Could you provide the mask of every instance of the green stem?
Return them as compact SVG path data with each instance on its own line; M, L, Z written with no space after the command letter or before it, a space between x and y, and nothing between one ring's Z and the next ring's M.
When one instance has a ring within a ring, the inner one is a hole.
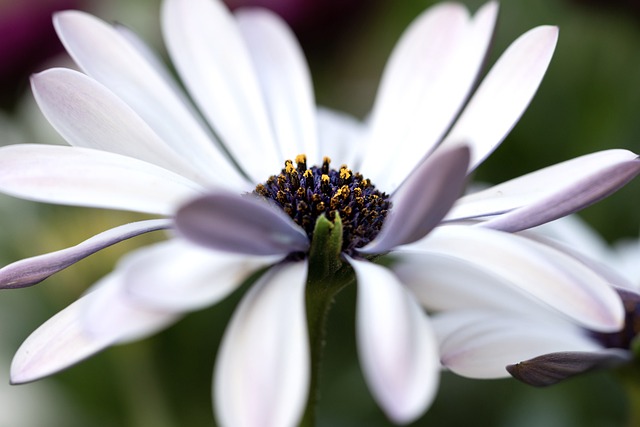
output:
M300 425L306 427L314 427L316 407L319 397L319 374L325 343L326 327L329 311L338 292L351 283L355 281L354 273L349 265L341 261L342 239L342 224L340 218L336 213L333 222L323 216L317 219L309 255L309 268L306 291L306 304L311 360L311 372L310 389L305 412Z
M628 421L627 425L631 427L640 426L640 363L635 360L630 363L625 365L617 370L617 376L620 382L624 387L626 392L628 403Z
M306 297L306 302L311 360L311 372L310 389L305 412L300 426L311 427L315 425L316 406L319 399L319 377L326 339L326 326L330 309L336 296L342 289L355 281L355 277L351 267L346 264L329 280L318 281L312 279L308 281Z

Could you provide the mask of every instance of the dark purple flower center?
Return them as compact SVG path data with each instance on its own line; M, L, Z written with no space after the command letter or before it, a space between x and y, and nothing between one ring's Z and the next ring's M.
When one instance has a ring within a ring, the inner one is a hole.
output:
M620 331L612 333L603 333L590 331L590 335L607 348L612 348L631 349L632 342L636 336L640 333L640 295L635 293L618 289L621 298L626 312L625 319L625 325Z
M265 183L256 185L255 193L273 201L285 211L297 224L301 226L312 241L317 218L323 215L334 222L336 213L341 217L343 231L343 239L342 252L352 256L355 249L364 246L376 237L380 230L391 204L388 195L377 190L373 184L359 173L354 173L343 164L338 170L330 168L330 159L325 156L322 166L307 168L305 155L299 155L296 159L296 168L291 160L287 160L280 174L271 176Z

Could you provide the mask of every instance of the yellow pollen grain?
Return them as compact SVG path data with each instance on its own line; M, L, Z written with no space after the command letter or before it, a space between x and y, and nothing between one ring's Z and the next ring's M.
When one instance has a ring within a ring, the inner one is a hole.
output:
M321 177L321 179L323 183L327 183L327 185L330 181L330 179L328 175L326 174L322 174Z
M350 178L351 176L351 171L345 167L343 166L340 170L340 178L345 180Z
M298 164L306 164L306 161L307 159L305 154L300 154L296 156L295 161Z
M295 171L295 168L293 166L293 162L290 160L286 160L285 163L285 172L288 174L290 174Z
M313 171L312 173L311 169L307 169L304 173L304 175L303 173L304 178L311 178L313 175Z

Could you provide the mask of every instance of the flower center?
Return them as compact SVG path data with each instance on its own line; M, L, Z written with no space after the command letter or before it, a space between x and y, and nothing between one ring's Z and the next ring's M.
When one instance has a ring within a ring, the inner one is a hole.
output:
M342 252L352 256L356 248L364 246L376 237L380 230L391 204L388 194L379 192L371 182L359 173L354 173L343 164L339 170L330 168L330 159L325 156L321 167L313 166L307 169L306 156L300 155L295 158L296 168L291 160L287 160L280 174L271 176L265 183L256 185L255 193L273 201L285 211L297 224L303 228L312 241L317 218L324 215L333 222L338 214L342 222L343 234Z
M603 345L608 348L614 348L631 349L633 340L640 334L640 298L637 294L618 289L620 295L626 312L625 319L625 325L620 331L611 333L604 333L591 331L590 335L597 340Z

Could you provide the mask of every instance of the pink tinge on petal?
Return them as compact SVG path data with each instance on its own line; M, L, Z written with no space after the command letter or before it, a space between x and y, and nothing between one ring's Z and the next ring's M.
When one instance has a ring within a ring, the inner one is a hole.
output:
M350 259L350 263L355 270L358 283L356 318L358 352L365 377L373 395L388 416L397 423L407 423L413 421L426 411L435 395L439 381L439 364L436 338L431 328L427 315L390 270L367 261L358 261Z
M218 420L221 425L253 427L297 426L303 413L307 397L310 378L310 362L305 303L305 288L307 276L307 266L305 262L281 264L270 269L248 292L236 310L222 341L216 364L214 383L214 403Z
M471 161L468 169L472 170L493 152L521 117L538 88L551 60L558 38L558 28L550 26L541 26L528 31L511 44L488 73L470 100L445 139L437 149L445 148L463 142L471 143Z
M371 127L367 147L367 156L363 158L361 172L370 178L378 187L390 192L396 189L443 137L464 104L476 80L489 46L498 10L497 2L489 2L471 18L464 5L453 3L443 3L430 8L418 17L405 32L395 47L385 69L371 116Z

